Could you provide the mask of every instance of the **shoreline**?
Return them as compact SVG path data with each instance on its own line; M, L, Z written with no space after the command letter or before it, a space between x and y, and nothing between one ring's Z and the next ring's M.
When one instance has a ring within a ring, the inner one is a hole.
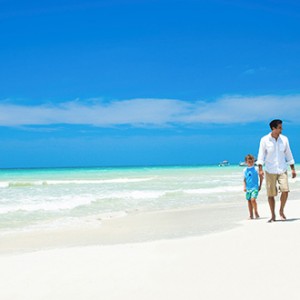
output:
M209 300L221 299L246 300L259 299L298 299L299 287L298 280L300 273L300 239L298 234L300 227L300 200L288 201L286 213L289 220L267 223L269 212L267 203L261 203L259 208L263 218L255 220L246 220L239 222L237 227L205 235L134 243L82 246L67 248L46 249L34 252L0 255L1 270L0 293L3 299L27 300L62 300L67 299L80 300L84 299L95 300L101 298L113 300L126 299L134 300L167 299L171 298L177 300L187 299L194 300L204 299Z
M33 228L32 230L18 231L4 231L0 236L1 240L0 247L0 255L12 253L33 252L61 248L101 245L112 245L138 243L153 241L174 239L205 235L234 228L240 226L239 222L247 216L247 210L244 202L236 204L214 204L202 205L189 208L183 208L153 211L139 211L123 216L112 218L101 219L97 216L81 220L77 225L64 225L59 228Z

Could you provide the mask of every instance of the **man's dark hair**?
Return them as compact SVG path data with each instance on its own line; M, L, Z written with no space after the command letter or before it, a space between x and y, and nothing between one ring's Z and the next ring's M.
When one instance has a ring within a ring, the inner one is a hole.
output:
M282 124L282 120L278 119L274 119L276 120L272 120L269 125L270 125L271 130L274 128L278 128L276 127L280 124Z

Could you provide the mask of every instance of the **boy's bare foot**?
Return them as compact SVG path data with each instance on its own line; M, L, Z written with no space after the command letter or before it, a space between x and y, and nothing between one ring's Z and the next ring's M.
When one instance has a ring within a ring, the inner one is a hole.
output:
M257 213L255 213L255 217L256 219L260 218L259 214Z
M268 220L268 223L271 223L276 221L276 219L274 218L270 218L272 219Z
M250 220L254 219L253 216L249 216L248 220Z

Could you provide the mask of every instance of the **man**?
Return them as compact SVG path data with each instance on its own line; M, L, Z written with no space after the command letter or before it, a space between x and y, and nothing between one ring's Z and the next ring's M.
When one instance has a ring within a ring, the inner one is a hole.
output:
M282 121L277 119L270 122L271 133L261 138L257 162L259 169L259 175L264 176L263 165L265 163L265 170L266 184L268 200L271 212L271 219L267 222L272 222L276 221L275 208L275 196L277 196L277 185L278 183L281 194L280 201L280 208L279 212L281 220L286 220L286 217L284 213L284 209L288 196L289 191L287 169L287 165L290 165L292 173L292 178L296 178L295 164L289 144L288 138L281 134L282 130Z

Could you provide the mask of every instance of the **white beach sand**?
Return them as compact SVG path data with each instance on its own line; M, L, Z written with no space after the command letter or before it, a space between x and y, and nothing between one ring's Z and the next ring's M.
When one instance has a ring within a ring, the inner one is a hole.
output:
M291 200L287 202L286 213L289 221L268 223L269 211L266 203L260 204L259 208L262 218L258 220L244 221L236 228L201 236L135 243L70 247L15 253L5 253L0 255L0 300L59 300L140 299L203 299L207 300L212 299L299 299L300 257L300 201Z

